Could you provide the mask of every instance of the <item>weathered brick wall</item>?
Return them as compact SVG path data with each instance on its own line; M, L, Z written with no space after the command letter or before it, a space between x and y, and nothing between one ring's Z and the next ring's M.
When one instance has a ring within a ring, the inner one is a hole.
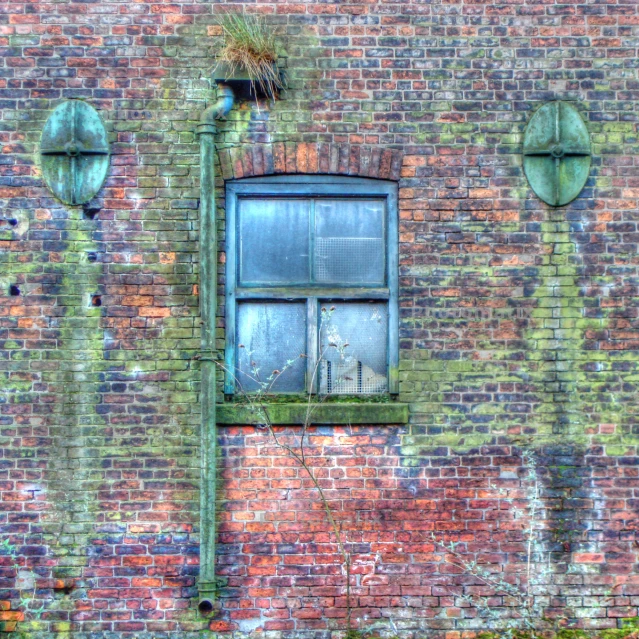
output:
M459 595L487 595L494 611L512 610L516 603L453 565L457 560L434 543L434 539L459 542L463 552L509 580L526 571L528 518L521 516L531 498L519 448L506 445L483 446L462 453L441 445L408 452L403 444L412 428L327 427L311 431L307 451L315 472L334 508L353 560L353 617L359 629L418 637L444 635L450 639L492 628L497 620L482 618ZM308 474L277 448L269 434L246 428L224 429L223 480L228 501L221 505L219 576L229 580L220 592L223 613L210 627L218 631L261 629L294 632L344 627L347 611L343 563ZM639 584L636 573L636 508L632 499L637 476L634 457L608 457L600 447L583 451L571 446L551 445L536 450L539 480L546 510L535 519L543 529L536 558L548 567L548 575L537 579L536 593L543 598L546 616L562 626L602 631L618 628L622 618L635 617ZM283 441L295 445L296 439L290 432Z
M198 457L197 374L189 358L199 342L196 259L199 154L194 128L209 92L206 26L195 26L201 14L210 13L211 5L191 3L63 2L51 4L15 3L3 5L0 21L2 108L0 124L3 148L0 191L2 215L1 331L3 363L1 418L4 453L2 460L2 535L16 548L2 557L1 585L13 611L27 597L26 621L18 626L27 636L138 631L188 631L202 627L188 610L197 571ZM37 154L40 132L51 110L64 98L84 98L99 110L110 134L112 155L108 182L89 207L67 207L54 200L40 177ZM17 614L1 613L5 631L14 632ZM28 576L16 583L14 564ZM10 295L9 286L16 285L20 295Z
M460 633L482 628L475 611L457 595L476 587L433 546L432 531L460 543L459 550L509 578L526 571L525 521L515 515L527 504L524 450L535 453L545 509L540 516L544 562L550 557L546 613L584 628L611 629L637 614L637 383L639 371L637 65L639 15L633 3L354 2L106 2L8 3L0 6L0 210L0 334L2 362L0 487L1 493L0 631L32 637L197 637L204 628L220 632L262 630L321 633L344 628L346 609L343 568L316 495L304 474L260 429L221 426L218 574L226 580L212 621L197 615L199 451L197 261L199 156L195 125L212 92L208 79L218 35L213 13L227 7L263 12L286 50L289 87L274 105L239 104L219 128L220 283L224 268L223 180L273 171L367 174L377 165L400 183L401 400L410 402L411 424L400 426L312 429L310 458L336 510L353 556L354 621L360 629L387 627L393 634ZM101 111L113 146L107 184L88 207L67 207L54 200L40 177L37 150L43 123L62 98L84 98ZM573 100L592 134L593 164L587 186L575 203L554 211L531 193L521 168L521 134L533 110L545 100ZM507 599L495 593L490 604L497 611L510 607Z

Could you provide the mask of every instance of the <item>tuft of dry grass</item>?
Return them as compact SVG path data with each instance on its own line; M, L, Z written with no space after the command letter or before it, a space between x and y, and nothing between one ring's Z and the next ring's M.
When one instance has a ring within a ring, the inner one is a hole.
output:
M270 98L274 99L277 91L283 87L279 71L275 64L277 57L274 34L267 27L261 17L252 14L236 13L222 14L218 19L218 23L222 30L224 39L224 44L218 55L218 62L227 63L233 71L239 68L246 69L252 83L257 83L262 91Z

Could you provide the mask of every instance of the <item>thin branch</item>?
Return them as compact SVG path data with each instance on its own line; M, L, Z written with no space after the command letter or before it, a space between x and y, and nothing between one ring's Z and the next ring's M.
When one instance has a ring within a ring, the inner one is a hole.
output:
M272 380L260 383L259 376L248 376L258 384L259 388L257 392L253 394L244 393L242 386L236 375L220 362L215 362L219 367L231 374L247 399L252 409L258 411L264 422L265 426L276 445L288 453L305 471L317 492L329 524L333 531L338 549L345 569L346 575L347 626L350 630L352 626L351 581L351 567L352 559L344 543L340 526L335 518L329 501L321 485L307 459L305 448L305 437L311 421L312 409L312 389L325 349L320 356L314 368L307 405L307 409L297 449L281 440L276 431L269 414L269 407L265 401L265 395L271 388L276 379L286 370L287 366L277 373Z
M495 576L476 563L467 561L463 555L455 550L455 543L447 545L432 532L432 537L435 545L450 555L452 560L445 556L446 563L456 566L496 592L513 600L517 616L505 621L508 636L512 637L517 628L525 628L533 639L539 638L539 625L544 621L543 612L538 603L532 588L535 577L539 579L541 575L534 570L535 541L537 537L537 527L536 523L539 512L540 493L535 461L531 453L527 452L523 454L523 462L528 471L522 481L528 482L527 494L529 526L525 529L526 557L526 584L512 585L500 576ZM461 590L460 597L490 617L495 617L495 613L487 597L465 594L462 586L458 586Z

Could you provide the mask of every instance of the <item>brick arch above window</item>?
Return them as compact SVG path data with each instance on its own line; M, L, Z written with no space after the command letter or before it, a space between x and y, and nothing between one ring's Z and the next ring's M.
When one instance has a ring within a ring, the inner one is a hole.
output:
M327 174L366 177L397 181L400 177L403 159L402 150L379 146L321 143L274 143L272 144L259 144L228 148L218 148L222 176L225 180L281 174Z

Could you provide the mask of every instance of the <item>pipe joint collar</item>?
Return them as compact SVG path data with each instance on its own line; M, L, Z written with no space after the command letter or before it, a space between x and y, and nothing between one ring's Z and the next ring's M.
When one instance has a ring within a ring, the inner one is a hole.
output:
M198 584L199 597L198 608L199 613L204 616L207 616L213 613L214 609L214 604L216 596L217 585L215 581L200 581Z
M203 111L198 128L198 133L217 133L217 120L224 120L233 107L235 102L235 97L233 91L229 85L223 84L217 84L217 101Z

